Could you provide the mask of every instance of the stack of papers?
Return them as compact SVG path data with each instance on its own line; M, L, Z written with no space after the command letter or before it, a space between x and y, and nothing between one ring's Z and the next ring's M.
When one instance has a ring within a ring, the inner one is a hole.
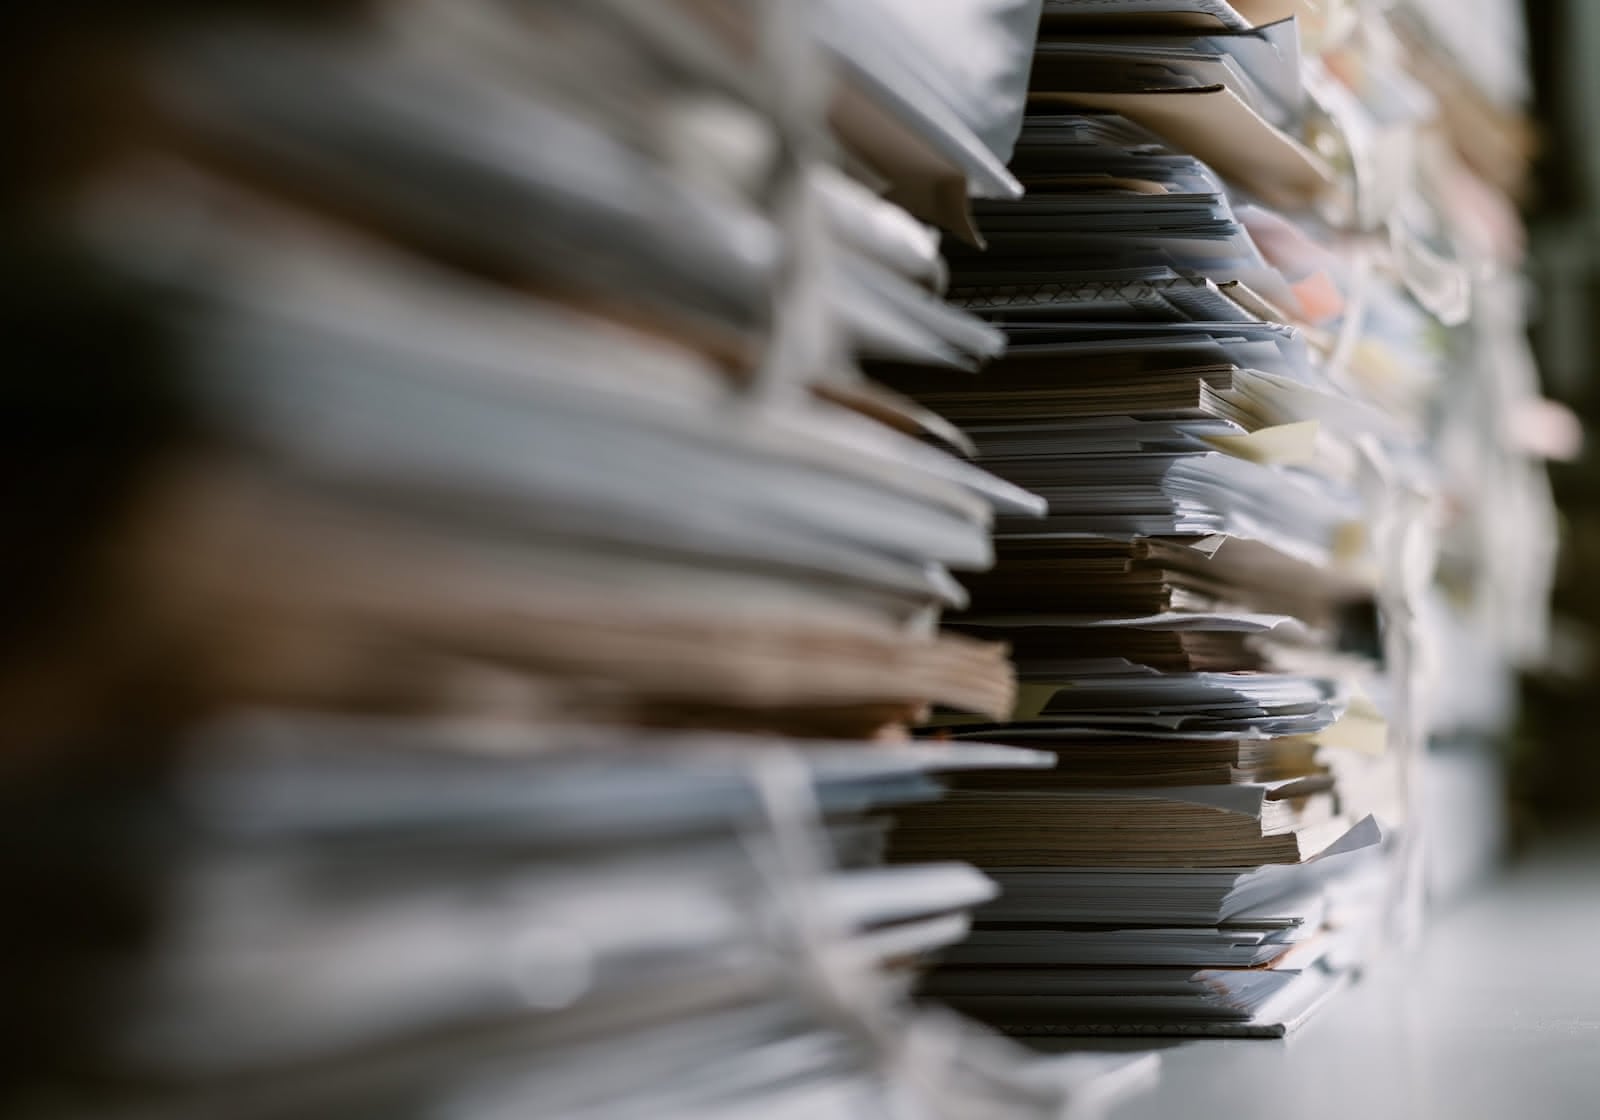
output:
M995 883L964 864L863 868L864 804L912 801L935 792L927 771L973 763L942 748L875 751L851 743L794 747L727 736L529 732L503 725L454 726L259 713L209 729L185 745L168 781L151 790L124 789L96 805L105 828L92 842L120 852L119 908L138 915L144 936L99 973L116 995L114 1012L92 1026L71 1059L95 1090L55 1097L54 1115L341 1116L406 1100L408 1107L482 1118L516 1115L805 1116L817 1110L958 1117L986 1108L1008 1116L1054 1116L1084 1088L1134 1087L1149 1078L1150 1058L1032 1059L950 1016L914 1014L901 999L893 963L948 945L965 933L968 909L995 896ZM1027 751L980 751L986 765L1036 764ZM928 1057L954 1044L962 1056L953 1066ZM797 780L785 802L777 775Z
M993 515L1035 515L1042 500L917 437L943 422L862 379L850 361L856 352L963 367L998 350L1003 333L938 299L937 239L905 213L820 162L799 172L812 228L797 232L749 182L704 182L720 164L691 175L635 143L634 98L595 119L605 100L575 109L562 70L498 69L478 32L422 4L412 30L454 34L446 51L386 29L348 37L268 24L177 33L153 48L166 110L194 142L227 154L225 167L164 150L107 171L80 207L81 235L110 267L159 294L163 326L187 355L184 390L200 440L177 459L162 486L153 562L176 569L191 593L183 622L203 634L215 677L236 701L339 704L404 693L419 710L453 703L401 649L449 663L462 690L517 674L530 712L559 718L870 737L916 720L931 702L998 716L1012 704L1011 672L1000 646L931 630L935 613L966 598L948 571L988 566ZM771 311L786 276L786 238L819 240L815 300ZM534 57L554 48L508 13L500 29ZM672 26L720 58L717 29L680 16ZM599 35L607 17L551 12L574 35ZM341 205L362 205L384 229L342 222ZM330 648L346 650L337 684L318 670ZM632 62L638 82L665 81L645 54ZM516 142L503 150L495 112L516 120ZM733 97L728 114L757 112Z
M886 382L960 425L985 467L1048 501L1042 518L999 517L996 568L967 580L972 602L946 619L952 632L1008 645L1018 665L1018 702L1001 722L942 712L928 734L957 742L1026 744L1057 755L1054 770L951 776L943 800L898 811L890 848L900 859L970 859L999 881L1003 895L980 910L972 938L945 954L922 991L1020 1035L1093 1033L1283 1035L1341 985L1393 913L1406 811L1403 774L1385 711L1404 710L1416 686L1381 635L1404 615L1423 557L1393 552L1398 496L1423 487L1423 417L1354 375L1348 340L1430 312L1404 300L1375 312L1353 305L1350 263L1334 252L1327 219L1344 205L1351 184L1308 145L1322 109L1309 91L1297 20L1217 3L1060 3L1048 3L1013 168L1028 194L978 207L989 250L952 249L951 293L1008 334L1007 353L976 376L893 364L881 372Z
M1031 607L1046 618L1057 615L1081 621L1095 620L1097 611L1109 612L1099 624L1135 628L1144 623L1183 619L1193 626L1208 620L1234 619L1240 627L1252 621L1256 630L1275 630L1277 620L1290 618L1315 631L1335 622L1341 603L1360 598L1360 581L1336 575L1320 582L1318 569L1247 540L1207 538L1198 541L1175 538L1138 538L1123 540L1041 536L1009 539L999 543L1000 569L967 578L975 596L994 611L1012 614ZM1266 613L1254 615L1228 607L1247 598Z

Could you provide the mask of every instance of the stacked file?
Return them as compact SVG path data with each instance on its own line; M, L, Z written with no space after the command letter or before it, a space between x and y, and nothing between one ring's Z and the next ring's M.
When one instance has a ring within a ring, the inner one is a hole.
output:
M899 1014L884 965L959 937L963 909L993 896L994 884L962 864L889 871L858 866L872 839L859 805L927 796L926 769L971 763L944 750L870 751L842 744L795 752L725 738L691 736L642 741L592 734L518 741L501 732L340 719L256 715L211 729L177 755L176 780L145 791L108 791L92 805L101 828L91 842L109 878L65 883L115 921L102 932L93 971L109 992L69 1053L46 1056L81 1087L49 1097L50 1116L345 1116L379 1109L406 1115L509 1116L975 1115L1054 1116L1079 1087L1137 1084L1148 1076L1148 1061L1086 1058L1035 1062L1027 1079L999 1043L954 1020ZM57 822L48 837L82 847L86 838ZM1030 762L1026 751L988 752L987 763ZM25 929L51 916L28 910Z
M968 198L1019 194L995 147L1015 132L1033 22L972 11L964 43L922 33L908 52L905 11L888 4L406 3L297 12L131 12L114 35L88 40L67 20L40 21L37 80L88 73L69 127L28 101L61 144L29 167L38 189L6 220L40 224L20 306L47 377L18 394L32 424L20 476L60 481L20 511L37 657L4 673L18 850L46 856L3 868L17 958L37 967L16 987L6 1093L36 1116L1051 1116L1097 1105L1149 1076L1151 1059L1040 1060L959 1018L911 1008L912 965L960 938L994 883L965 864L883 867L880 807L936 795L930 770L1051 763L1031 749L888 746L936 705L994 719L1012 710L1015 678L1001 643L937 630L939 611L967 601L952 573L990 565L992 517L1038 515L1042 499L971 464L947 421L862 376L857 356L967 370L999 353L1004 332L940 298L947 274L929 220L974 238ZM955 64L980 34L1023 69L982 77ZM100 439L104 403L127 404L128 430Z
M563 109L545 74L467 69L487 47L428 5L411 32L468 35L444 59L391 31L360 39L269 26L193 32L159 44L162 105L214 162L158 150L101 172L79 212L84 239L120 274L153 293L163 325L189 354L182 388L196 434L145 500L159 526L142 559L188 587L175 619L220 692L254 702L365 704L404 694L415 709L447 708L478 685L537 717L742 726L809 733L869 734L909 719L929 700L996 712L1010 699L1009 670L998 647L926 632L921 619L961 596L945 569L987 564L990 510L1029 511L1034 498L847 405L798 393L830 370L757 368L764 353L779 367L790 308L777 306L787 230L763 197L740 197L737 182L696 183L598 124ZM515 118L519 145L496 157L490 111ZM757 406L752 381L791 379L774 407ZM536 55L548 46L509 12L503 18ZM361 206L383 229L341 222L342 206ZM993 331L945 309L954 326L987 339ZM899 323L931 350L955 342ZM917 295L913 281L890 274L887 289ZM590 17L551 13L580 32Z
M1340 50L1360 52L1326 23L1295 19L1299 5L1047 2L1029 102L1012 167L1028 190L1023 201L979 206L989 252L952 251L952 296L1007 331L1008 353L976 377L895 366L882 376L962 427L992 471L1047 498L1044 518L998 522L998 567L969 581L974 602L949 623L960 634L1011 643L1019 669L1019 700L1005 722L940 718L934 733L963 740L1027 744L1057 754L1058 768L1036 774L977 774L952 780L946 800L900 813L893 846L904 859L971 858L1005 888L924 990L1019 1034L1117 1033L1279 1035L1296 1026L1351 974L1373 942L1391 936L1413 890L1408 770L1421 746L1413 619L1429 576L1425 501L1434 484L1427 434L1438 361L1424 341L1430 324L1459 317L1459 272L1399 217L1381 254L1358 235L1381 217L1358 143L1364 103L1331 74Z
M1407 49L1414 75L1439 107L1438 122L1417 152L1419 187L1432 204L1431 243L1446 247L1470 276L1470 315L1443 336L1449 374L1433 405L1443 498L1437 578L1421 618L1432 648L1451 651L1424 671L1424 704L1434 749L1428 758L1427 879L1430 893L1445 899L1485 879L1503 857L1509 826L1503 784L1510 739L1530 734L1519 708L1522 674L1543 670L1559 660L1549 627L1558 520L1543 460L1575 460L1584 446L1582 426L1570 410L1541 396L1541 377L1528 341L1528 283L1523 274L1528 236L1517 209L1534 194L1532 92L1524 4L1495 0L1474 3L1468 10L1427 0L1412 0L1394 11L1394 32ZM1557 300L1566 282L1550 273L1539 302ZM1564 759L1548 767L1563 786L1575 785ZM1532 733L1543 744L1565 741L1560 734ZM1549 338L1561 332L1553 321L1540 330ZM1561 372L1553 368L1546 384L1561 384Z

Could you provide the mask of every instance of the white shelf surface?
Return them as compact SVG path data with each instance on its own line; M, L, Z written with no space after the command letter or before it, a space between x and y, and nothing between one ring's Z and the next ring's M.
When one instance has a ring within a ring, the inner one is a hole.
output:
M1599 836L1525 860L1474 896L1433 918L1418 952L1391 955L1342 992L1299 1032L1285 1040L1175 1041L1163 1049L1163 1069L1158 1087L1121 1104L1110 1120L1578 1120L1600 1119L1600 840Z

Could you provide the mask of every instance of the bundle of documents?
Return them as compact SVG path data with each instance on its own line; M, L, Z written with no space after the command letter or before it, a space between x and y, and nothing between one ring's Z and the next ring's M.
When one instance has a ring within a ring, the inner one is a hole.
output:
M380 1110L407 1115L500 1116L1056 1116L1083 1087L1128 1088L1148 1080L1149 1058L1031 1059L953 1017L911 1013L894 995L893 963L959 939L970 906L994 897L995 884L963 864L868 868L873 833L859 806L927 797L927 771L947 765L1033 765L1028 751L870 750L855 744L785 745L704 735L533 734L507 725L457 725L260 713L211 728L179 751L170 781L97 798L97 853L119 869L113 882L71 881L116 922L104 929L94 971L110 995L62 1061L81 1087L51 1095L48 1116L346 1116Z
M1451 673L1451 655L1421 623L1433 570L1444 460L1440 418L1462 414L1435 340L1464 321L1476 295L1472 273L1451 250L1434 180L1414 173L1433 115L1383 15L1298 3L1232 5L1205 0L1047 1L1013 168L1027 195L978 206L987 252L951 247L953 298L1006 331L1007 353L978 374L887 365L883 379L960 425L988 469L1048 500L1043 518L1000 517L996 568L967 580L973 603L947 621L961 635L1009 643L1018 662L1019 699L1004 722L943 713L928 734L957 741L1026 744L1058 755L1053 771L959 775L942 801L901 811L890 845L902 859L971 859L1004 889L923 991L1021 1035L1092 1033L1279 1035L1295 1027L1381 943L1405 938L1419 895L1415 777L1429 732L1423 665ZM1501 570L1493 583L1538 614L1529 579ZM1496 435L1497 461L1527 458Z
M1446 900L1483 882L1503 858L1510 826L1503 789L1508 742L1527 733L1528 722L1520 716L1521 673L1559 662L1559 645L1551 641L1550 608L1557 537L1556 511L1543 460L1574 460L1585 450L1582 424L1565 406L1543 398L1528 329L1529 284L1523 274L1528 238L1517 208L1534 194L1535 133L1529 114L1532 95L1524 5L1503 0L1479 0L1462 6L1412 0L1395 10L1394 31L1413 61L1413 73L1439 107L1438 129L1419 150L1418 176L1436 214L1428 229L1433 243L1447 245L1472 277L1471 314L1443 339L1450 372L1448 390L1435 405L1443 507L1437 580L1420 617L1432 648L1451 651L1424 668L1424 704L1435 747L1427 759L1426 874L1430 894ZM1536 302L1555 301L1566 282L1549 271ZM1561 370L1551 370L1546 384L1561 384ZM1535 733L1543 742L1560 743L1562 737ZM1555 761L1549 772L1565 775L1566 765ZM1560 333L1553 321L1546 338Z
M1038 5L949 5L960 27L924 29L904 3L402 3L129 14L104 36L41 18L26 88L72 87L70 121L28 99L56 144L29 164L31 190L7 217L44 230L15 267L42 377L18 397L33 418L19 478L53 478L18 521L38 559L33 659L0 675L19 849L49 857L3 868L20 958L38 967L11 992L28 1039L4 1050L19 1115L305 1117L1051 1117L1094 1110L1149 1079L1152 1057L1036 1057L948 1012L912 1008L914 967L961 938L995 884L964 862L883 867L884 822L868 810L937 795L932 770L1049 765L1047 751L906 743L934 706L995 721L1015 706L1015 676L1002 642L938 630L939 611L968 603L952 572L988 567L994 516L1037 517L1046 500L973 464L957 427L862 374L858 357L967 372L999 354L1006 333L947 299L937 225L976 243L970 200L1021 194L1004 161L1020 123ZM126 404L127 430L103 439L99 408Z
M1010 675L999 647L924 632L928 612L961 599L945 568L986 565L991 509L1029 512L1037 500L851 406L868 389L846 383L829 400L801 394L830 371L753 368L745 352L760 345L780 368L785 321L769 322L786 232L756 198L718 199L736 185L689 182L541 95L540 76L455 69L399 34L350 43L300 30L231 28L177 38L161 55L175 123L244 165L280 150L302 154L296 188L321 202L382 208L396 183L432 183L392 215L417 240L447 235L453 253L494 253L466 270L273 190L274 183L163 152L102 175L81 208L84 237L117 269L159 294L164 325L192 355L184 389L198 434L146 501L159 525L140 560L179 572L190 594L175 609L228 695L268 703L336 703L406 693L417 709L453 703L422 657L457 664L462 678L516 676L506 700L547 716L869 734L913 717L928 700L994 713L1009 704ZM523 122L522 144L560 159L489 158L473 129L510 98ZM426 4L411 14L430 34L451 31L452 20ZM452 101L409 104L430 83L451 90ZM766 408L752 380L789 379ZM638 315L609 312L610 299L641 299ZM916 416L875 397L903 423Z

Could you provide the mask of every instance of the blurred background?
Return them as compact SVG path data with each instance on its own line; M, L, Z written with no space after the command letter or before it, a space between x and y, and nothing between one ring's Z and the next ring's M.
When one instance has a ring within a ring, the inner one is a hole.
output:
M1547 395L1569 406L1589 428L1594 422L1596 405L1593 378L1594 317L1591 308L1597 173L1594 144L1586 124L1595 103L1594 74L1585 57L1586 45L1595 42L1597 12L1585 4L1535 2L1526 5L1534 113L1540 142L1526 199L1531 231L1530 275L1536 295L1532 337ZM1595 454L1592 446L1573 461L1552 463L1551 477L1562 522L1561 549L1553 602L1554 620L1550 666L1524 682L1524 720L1515 750L1514 790L1519 824L1530 830L1592 818L1597 809L1586 710L1600 670L1595 663L1596 607L1590 587L1595 558Z

